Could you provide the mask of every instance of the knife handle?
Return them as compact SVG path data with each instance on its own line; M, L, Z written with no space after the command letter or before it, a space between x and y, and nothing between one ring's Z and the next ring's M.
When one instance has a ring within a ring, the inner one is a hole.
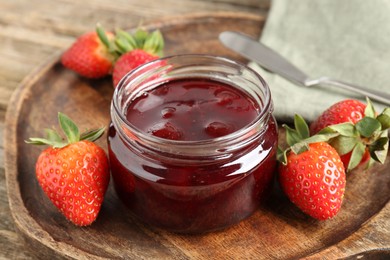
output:
M321 85L330 85L341 88L346 90L355 92L362 95L370 98L371 99L387 105L390 105L390 94L378 91L372 90L367 89L353 84L333 79L326 77L320 77L322 78L311 80L307 80L305 83L306 86Z

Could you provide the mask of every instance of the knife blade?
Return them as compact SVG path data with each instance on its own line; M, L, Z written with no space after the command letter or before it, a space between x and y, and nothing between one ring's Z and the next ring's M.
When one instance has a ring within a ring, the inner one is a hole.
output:
M348 91L352 91L387 105L390 105L390 93L369 89L350 83L326 77L322 77L314 79L310 79L307 75L279 54L262 43L246 35L237 32L225 31L220 34L219 37L220 41L228 48L257 63L264 68L285 78L299 85L308 87L325 85L343 89Z
M246 35L236 32L228 31L224 31L219 36L219 40L228 48L240 54L246 58L253 61L257 62L261 66L270 71L278 74L282 76L291 81L300 85L305 85L305 81L309 79L307 75L292 64L279 54L267 46L260 42Z

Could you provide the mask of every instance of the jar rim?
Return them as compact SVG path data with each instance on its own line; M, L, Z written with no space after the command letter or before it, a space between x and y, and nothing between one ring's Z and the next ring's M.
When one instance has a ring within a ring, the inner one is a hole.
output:
M131 137L140 140L142 140L150 144L170 145L177 147L206 147L211 145L214 146L219 143L228 143L233 140L235 140L244 134L252 131L258 127L259 122L267 121L268 117L272 113L273 107L270 90L268 85L261 75L256 71L244 63L239 62L226 57L210 55L208 54L181 54L177 55L171 55L148 62L129 72L122 78L116 87L113 95L112 104L112 108L119 117L119 118L111 116L112 120L117 119L129 129L132 133ZM222 62L239 67L246 70L257 78L261 82L264 99L257 115L252 121L242 128L229 134L220 137L198 140L175 140L167 139L151 135L141 130L128 121L125 115L121 111L118 104L119 100L117 98L121 89L126 86L126 79L143 71L147 68L153 69L153 65L163 61L177 58L181 59L186 58L200 58Z

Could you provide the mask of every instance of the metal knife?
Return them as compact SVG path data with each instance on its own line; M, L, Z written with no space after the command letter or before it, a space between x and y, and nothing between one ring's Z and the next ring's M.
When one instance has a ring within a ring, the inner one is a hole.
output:
M390 106L390 93L386 93L374 90L370 90L354 84L344 82L326 77L321 77L317 79L312 79L307 75L275 51L258 41L246 35L236 32L226 31L219 34L219 40L228 48L240 54L244 57L257 63L264 68L272 72L280 75L290 81L299 85L307 87L323 85L328 85L355 92L363 96L367 96L371 99Z

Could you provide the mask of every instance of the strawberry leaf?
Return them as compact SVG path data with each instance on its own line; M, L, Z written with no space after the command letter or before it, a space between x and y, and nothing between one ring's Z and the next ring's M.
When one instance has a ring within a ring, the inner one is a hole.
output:
M283 164L283 165L287 165L287 153L289 150L290 149L286 149L284 152L280 147L278 147L277 152L277 160Z
M296 114L295 113L294 120L294 125L297 132L300 138L301 139L305 139L309 137L310 135L309 128L307 124L304 119L300 115Z
M159 30L155 30L157 31L152 32L145 40L143 47L143 49L147 52L151 54L160 54L159 56L161 55L163 47L164 47L164 43L162 35Z
M292 147L291 145L291 150L296 154L298 155L299 154L309 150L309 146L307 142L303 141L304 142L299 142L295 144Z
M377 120L381 123L382 127L382 130L389 129L390 127L390 107L388 107L383 110L383 111L377 118Z
M387 136L383 136L377 140L372 144L368 147L370 154L371 158L374 160L383 164L385 162L387 155L388 151L389 139Z
M353 148L351 156L347 169L349 171L353 169L359 164L362 159L365 152L366 147L363 143L359 142L357 142L354 148Z
M344 136L341 135L336 138L333 139L330 144L334 147L339 154L342 155L346 154L352 151L353 147L354 148L358 141L358 139L354 137Z
M357 131L363 136L365 137L369 137L373 135L375 131L380 131L382 127L380 122L376 119L371 117L364 117L364 118L357 122L355 126L356 126Z
M78 128L76 124L68 117L64 114L60 112L58 114L58 120L60 125L68 140L68 143L75 143L79 141L80 139L79 129Z
M375 118L376 114L376 112L374 108L372 103L369 98L366 98L367 103L364 113L365 116L368 117Z
M117 30L116 31L116 35L120 38L127 41L128 43L132 48L133 49L139 48L142 46L138 46L136 41L133 36L129 33L120 29L119 29Z
M46 136L46 140L47 139L54 142L63 142L63 141L62 137L58 134L58 132L52 129L45 129Z
M109 49L110 49L110 45L111 45L109 40L106 34L106 33L103 28L99 25L97 25L96 30L96 32L101 42Z
M96 140L101 137L105 130L105 128L103 127L98 129L85 132L81 134L80 139L81 140L87 140L92 142Z
M45 129L46 137L47 138L34 138L36 137L31 138L30 137L28 141L25 141L26 143L34 145L49 145L55 148L60 148L65 147L68 143L64 141L62 137L56 131L52 129Z
M49 140L45 138L39 138L31 137L33 138L29 138L29 140L25 141L27 144L38 145L49 145L55 148L60 148L64 147L68 145L69 144L63 141L64 140L58 141Z
M285 128L286 132L286 141L289 146L292 146L297 143L301 140L300 136L296 130L291 128L288 126L284 124L285 125L281 125Z
M134 34L134 38L136 42L136 45L141 47L141 49L144 45L145 41L148 36L148 32L142 29L138 29Z
M118 54L118 50L116 45L114 42L114 40L111 40L107 35L105 30L98 24L96 28L96 32L98 36L99 39L107 49L109 53L113 56L113 59L117 59L119 57L120 53L120 51Z
M138 46L136 41L132 35L120 29L117 29L116 31L115 44L118 49L119 52L123 54L124 53L131 51L135 49L139 49L143 47L142 46Z
M375 162L375 161L371 156L365 168L366 170L373 166Z
M334 125L329 126L324 129L325 130L320 131L320 133L332 132L328 130L332 130L337 132L341 134L340 135L351 137L357 137L359 134L354 126L355 125L349 122L345 122L347 123L342 123Z
M298 142L291 146L291 150L296 154L299 154L305 151L309 150L309 145L310 143L327 142L333 138L337 137L340 134L332 132L334 133L321 134L317 134Z
M118 49L120 53L125 53L130 51L133 50L133 47L125 40L121 38L117 38L115 41L116 46Z
M58 116L58 120L61 127L67 138L65 141L58 133L58 132L52 129L45 129L46 138L33 137L25 141L26 143L36 145L49 145L55 148L62 148L66 146L71 143L75 143L81 140L87 140L92 142L98 139L104 132L104 127L94 130L88 131L84 133L80 136L79 130L75 123L68 117L59 111Z
M163 36L159 30L157 30L153 32L155 38L157 43L158 43L155 50L156 55L161 56L159 57L163 56L163 50L165 46L165 44Z
M331 133L317 134L305 139L304 141L307 143L327 142L336 137L339 136L339 133L335 132L329 132Z
M33 138L29 138L29 140L25 140L26 143L36 145L51 145L51 142L48 140L44 138L39 138L31 137Z

